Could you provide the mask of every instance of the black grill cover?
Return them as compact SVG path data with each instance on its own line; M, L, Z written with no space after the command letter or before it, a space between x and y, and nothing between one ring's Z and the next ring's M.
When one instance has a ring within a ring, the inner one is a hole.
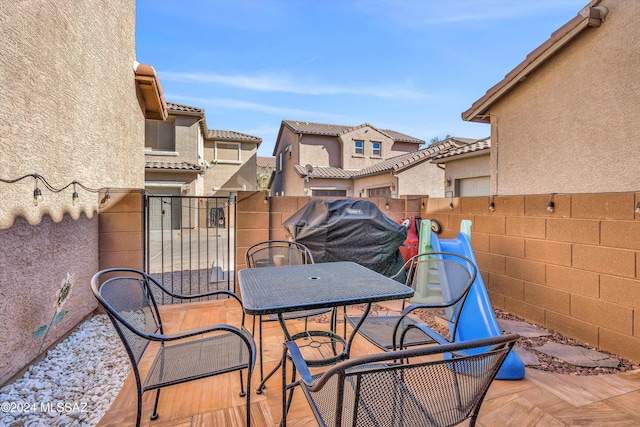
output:
M312 200L284 222L283 226L288 237L308 247L313 255L315 262L352 261L387 276L391 276L400 270L404 261L399 248L407 238L407 229L389 218L372 202L364 200Z

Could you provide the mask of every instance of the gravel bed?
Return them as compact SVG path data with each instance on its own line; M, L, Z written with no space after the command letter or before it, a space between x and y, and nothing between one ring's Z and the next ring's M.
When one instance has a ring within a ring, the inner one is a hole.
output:
M516 344L516 345L534 353L538 357L540 364L528 366L530 368L559 373L564 374L584 376L591 375L610 374L630 371L639 369L640 367L631 361L616 355L594 347L590 346L579 341L565 336L547 328L526 322L551 334L547 336L528 338L530 337L521 337ZM592 350L596 350L601 353L605 354L614 359L617 359L619 363L617 367L581 367L570 364L562 360L538 351L535 349L542 346L548 342L581 347ZM524 320L509 313L498 310L494 310L498 319L521 321L525 321Z
M48 352L45 358L31 368L20 378L0 389L0 427L16 427L21 426L46 427L95 426L104 415L119 392L130 369L129 360L123 346L107 316L103 314L94 316L80 325L67 337Z

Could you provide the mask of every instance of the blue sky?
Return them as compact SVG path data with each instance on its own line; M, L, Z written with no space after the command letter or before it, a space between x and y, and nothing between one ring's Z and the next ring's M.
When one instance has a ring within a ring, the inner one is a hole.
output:
M392 129L427 141L451 135L470 138L489 137L489 125L463 122L460 115L561 26L577 15L589 0L221 0L137 0L136 54L139 62L155 66L167 101L204 108L208 129L234 130L263 138L258 155L271 156L282 119L355 126L367 122L380 129Z

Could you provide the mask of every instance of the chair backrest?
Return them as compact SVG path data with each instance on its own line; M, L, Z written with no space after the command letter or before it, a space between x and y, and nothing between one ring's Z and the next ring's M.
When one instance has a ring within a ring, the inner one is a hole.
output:
M121 268L105 270L100 272L93 277L91 285L94 295L109 316L128 353L135 369L150 341L147 335L155 333L163 333L160 315L150 285L151 280L146 274L138 270Z
M405 263L407 274L406 284L416 291L410 302L430 304L429 312L434 315L446 321L449 327L449 339L453 341L457 328L458 319L470 289L474 282L478 273L476 265L469 259L458 254L442 252L434 252L430 253L422 253L414 256Z
M370 355L346 361L332 368L319 378L315 386L307 390L327 426L450 426L471 418L474 422L486 393L518 336L514 334L500 337ZM475 354L469 355L458 353L470 349ZM409 360L405 363L393 363L399 360ZM438 361L431 356L439 355Z
M313 256L308 248L302 244L297 242L284 240L269 240L257 243L249 247L245 253L246 264L247 268L252 268L269 266L292 265L309 264L314 262Z

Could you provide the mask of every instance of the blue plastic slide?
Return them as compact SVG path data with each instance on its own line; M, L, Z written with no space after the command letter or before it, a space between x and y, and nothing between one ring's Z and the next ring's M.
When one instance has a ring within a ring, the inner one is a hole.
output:
M502 336L482 278L479 272L471 288L460 317L455 342L498 336ZM463 220L461 224L461 230L457 238L451 239L439 239L437 235L431 231L431 221L425 220L421 223L419 253L428 252L448 252L457 254L469 258L477 267L477 263L471 245L471 221ZM524 364L520 358L515 352L511 351L497 375L496 379L507 380L519 380L524 378L525 374Z

